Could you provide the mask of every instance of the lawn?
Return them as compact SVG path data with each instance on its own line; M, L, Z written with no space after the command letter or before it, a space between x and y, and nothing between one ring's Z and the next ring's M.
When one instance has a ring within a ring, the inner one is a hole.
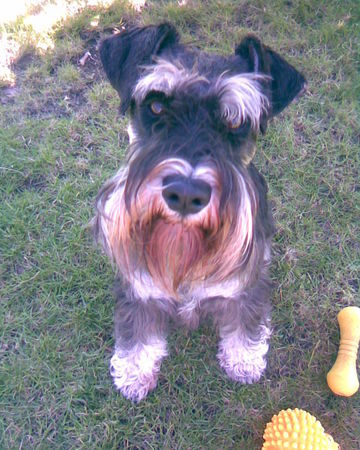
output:
M222 449L261 450L264 425L281 409L298 407L313 413L344 450L360 450L360 393L350 398L335 397L326 385L326 374L336 358L339 336L336 314L347 305L359 305L360 223L359 179L360 79L358 71L360 10L357 0L307 0L147 1L145 8L135 8L127 2L58 0L34 0L14 14L0 17L0 201L0 449L27 449ZM139 404L132 404L114 390L107 370L113 346L112 323L114 303L111 292L113 272L108 260L94 244L88 224L94 212L94 200L101 185L121 166L127 144L127 119L118 115L119 98L105 79L95 47L100 38L132 25L154 23L166 20L176 24L185 40L211 52L229 53L250 30L304 73L309 82L308 92L270 124L267 134L259 140L255 163L268 181L277 229L273 249L273 331L267 371L259 383L247 386L234 384L221 372L216 360L218 333L205 324L195 332L176 331L169 339L170 356L163 362L158 388Z

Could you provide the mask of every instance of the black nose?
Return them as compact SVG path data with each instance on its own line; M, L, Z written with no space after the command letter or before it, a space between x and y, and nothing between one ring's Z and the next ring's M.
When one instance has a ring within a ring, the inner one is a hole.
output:
M209 202L211 197L211 186L204 181L195 179L188 178L178 175L174 176L168 176L163 179L163 189L162 193L163 197L170 209L178 212L183 215L199 213Z

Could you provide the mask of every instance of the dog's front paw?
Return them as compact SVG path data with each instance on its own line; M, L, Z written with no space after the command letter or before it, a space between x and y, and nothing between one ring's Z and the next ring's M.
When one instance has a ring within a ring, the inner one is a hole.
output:
M110 372L115 386L126 398L135 402L138 402L145 398L150 391L156 387L157 381L157 375L154 371L144 372L139 369L138 365L134 364L130 357L122 357L115 353L111 359L110 366Z
M260 340L255 342L240 336L235 333L228 335L221 340L217 357L221 366L230 378L240 383L249 384L259 381L266 368L266 360L265 356L269 348L268 339L270 335L270 331L264 327Z
M111 359L110 366L110 372L115 386L126 398L135 402L139 402L146 397L148 393L156 387L161 360L166 354L166 344L159 342L153 345L137 345L130 351L116 350Z
M221 350L218 355L220 365L224 370L228 376L230 378L238 382L245 384L251 384L257 382L261 377L266 368L266 359L263 357L256 357L252 359L248 360L242 359L242 354L234 355L233 352L229 353L225 351Z

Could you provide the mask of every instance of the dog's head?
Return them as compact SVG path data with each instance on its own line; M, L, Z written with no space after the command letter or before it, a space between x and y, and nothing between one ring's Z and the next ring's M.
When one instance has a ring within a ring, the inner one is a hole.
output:
M247 37L237 46L232 56L222 56L205 53L180 43L176 30L168 24L135 29L115 35L102 41L100 48L101 59L108 78L120 96L122 113L130 110L128 165L100 192L97 209L102 212L99 223L105 247L127 276L137 270L149 273L158 285L172 294L178 289L200 280L222 281L246 265L249 274L260 258L257 244L263 240L261 225L255 226L259 201L259 187L251 172L251 161L254 154L257 133L265 131L269 119L280 112L304 89L305 78L281 57L252 36Z

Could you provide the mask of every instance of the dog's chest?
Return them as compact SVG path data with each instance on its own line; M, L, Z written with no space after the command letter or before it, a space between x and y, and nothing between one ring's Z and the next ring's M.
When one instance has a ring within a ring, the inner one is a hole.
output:
M175 299L170 297L169 294L164 291L156 285L150 275L146 272L138 273L134 273L130 282L135 295L143 301L147 301L151 299L167 299L179 305L179 307L183 309L194 310L199 306L202 300L221 297L230 298L236 296L243 290L241 280L237 275L229 279L219 283L211 283L205 280L193 285L192 288L179 286L178 294Z

